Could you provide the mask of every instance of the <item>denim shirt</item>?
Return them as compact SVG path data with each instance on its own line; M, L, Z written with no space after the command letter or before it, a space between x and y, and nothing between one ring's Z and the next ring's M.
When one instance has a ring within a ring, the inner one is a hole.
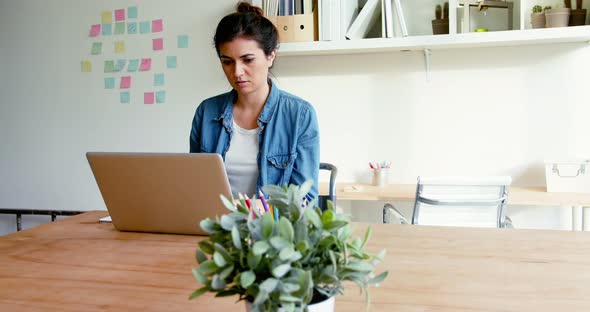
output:
M258 136L259 150L257 160L259 175L257 181L257 192L265 185L272 184L281 186L292 184L300 185L307 180L314 180L314 185L307 196L310 201L318 196L319 156L319 129L315 110L309 103L302 99L279 89L274 82L271 82L270 93L262 111L257 121L260 132ZM233 111L233 104L237 98L237 91L232 91L204 100L196 110L190 135L190 153L219 153L225 161L225 155L228 150L233 131L232 117Z

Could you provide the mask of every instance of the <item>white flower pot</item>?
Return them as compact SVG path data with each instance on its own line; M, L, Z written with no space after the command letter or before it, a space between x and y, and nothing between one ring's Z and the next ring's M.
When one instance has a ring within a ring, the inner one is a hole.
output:
M545 11L546 23L546 28L557 27L565 27L569 25L570 9L568 8L558 8L554 9L550 9Z
M334 312L335 304L335 296L333 296L321 302L313 304L307 306L309 312ZM250 312L252 304L250 302L246 301L246 312ZM280 308L277 312L284 312L284 310Z

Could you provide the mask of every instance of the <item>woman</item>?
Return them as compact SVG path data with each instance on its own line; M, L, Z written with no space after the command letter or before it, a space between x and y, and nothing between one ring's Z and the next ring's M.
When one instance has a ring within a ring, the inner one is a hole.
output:
M238 5L237 12L226 16L219 22L214 39L215 46L223 70L233 90L203 101L196 110L190 135L190 153L217 153L222 155L234 197L239 192L251 195L258 194L262 186L269 184L280 185L296 184L300 185L307 180L314 180L314 185L307 196L308 201L318 196L317 186L319 167L319 132L316 113L310 104L298 97L281 90L269 78L269 70L274 62L278 45L278 32L272 23L264 17L261 9L243 2Z

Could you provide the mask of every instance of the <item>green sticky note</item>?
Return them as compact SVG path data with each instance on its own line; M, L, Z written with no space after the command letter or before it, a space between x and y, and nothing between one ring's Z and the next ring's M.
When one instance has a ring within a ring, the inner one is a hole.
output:
M167 56L167 68L176 68L177 66L177 60L176 56Z
M106 73L115 72L115 65L113 60L107 60L105 61L104 62L104 72Z
M159 73L154 75L154 85L156 86L160 86L164 85L165 79L165 78L163 73Z
M178 48L188 48L188 36L186 35L179 35L177 44Z
M124 59L119 59L118 61L117 59L116 68L115 66L116 71L121 71L125 68L126 62L126 60Z
M139 59L131 59L128 64L127 71L130 72L134 72L138 70L139 66Z
M120 103L125 104L131 103L130 102L130 93L126 91L122 92L120 92Z
M102 35L111 35L112 33L112 24L108 23L109 24L102 24Z
M95 42L92 44L91 53L93 55L100 55L102 51L102 42Z
M137 23L135 22L128 22L127 25L127 33L130 34L136 34L137 32Z
M141 34L150 33L151 31L151 22L149 21L144 21L140 22L140 32Z
M127 7L127 18L137 18L138 14L138 10L137 6Z
M115 29L114 33L117 35L120 35L125 33L125 22L119 22L115 23Z
M105 89L114 89L115 85L115 78L111 77L107 78L104 78L104 85Z
M157 91L156 94L156 103L164 103L165 101L165 91Z

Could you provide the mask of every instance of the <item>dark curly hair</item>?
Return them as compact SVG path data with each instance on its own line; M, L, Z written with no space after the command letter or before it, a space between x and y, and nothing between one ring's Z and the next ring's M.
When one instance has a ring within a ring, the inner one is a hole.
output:
M214 39L215 48L219 57L221 44L229 42L238 37L243 37L255 40L264 52L267 57L278 48L279 39L277 30L273 24L268 19L263 16L263 10L246 2L240 2L237 7L237 12L228 15L222 18L217 27Z

